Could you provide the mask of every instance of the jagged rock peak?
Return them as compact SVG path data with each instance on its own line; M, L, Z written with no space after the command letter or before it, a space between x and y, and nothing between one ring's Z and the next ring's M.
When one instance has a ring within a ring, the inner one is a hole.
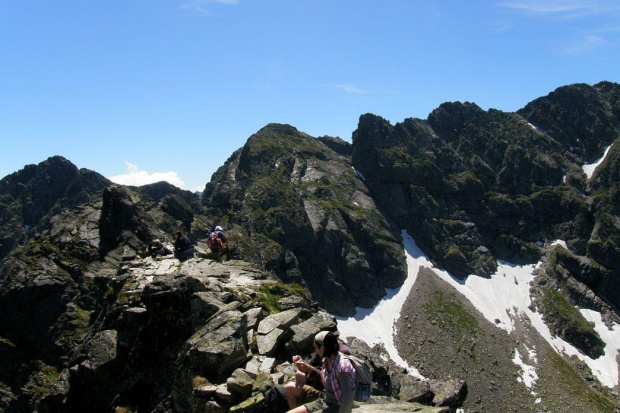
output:
M355 306L370 307L384 295L385 286L397 286L404 278L404 260L398 232L370 198L368 190L360 177L352 167L349 158L332 149L319 140L286 125L271 124L259 131L219 169L205 189L203 204L211 208L212 213L229 219L228 228L240 228L234 236L248 240L241 243L244 256L271 269L284 280L306 285L316 300L330 310L342 314L352 314Z
M0 217L0 259L4 258L13 248L26 241L28 234L32 235L47 225L48 220L65 208L69 208L99 199L103 188L112 183L98 173L85 169L79 169L71 162L60 156L54 156L36 165L27 165L22 169L3 178L0 182L0 205L4 208L4 212Z

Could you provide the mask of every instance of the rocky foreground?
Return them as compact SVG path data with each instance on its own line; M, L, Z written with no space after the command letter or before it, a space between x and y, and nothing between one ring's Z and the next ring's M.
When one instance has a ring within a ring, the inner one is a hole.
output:
M84 321L81 344L58 365L49 365L41 359L18 391L6 385L2 386L0 406L4 411L149 411L242 412L261 411L264 392L274 385L281 385L294 378L294 368L289 362L292 354L310 355L313 336L320 330L338 330L334 317L318 308L316 303L308 299L303 289L280 283L266 273L243 261L218 262L201 252L197 257L181 263L176 258L142 258L127 248L118 261L116 275L111 277L98 276L94 281L107 296L107 304L94 319L87 313L79 315ZM368 360L372 366L375 383L372 405L359 406L359 411L447 411L462 404L467 391L465 382L458 380L435 380L420 382L395 365L381 347L372 348L355 338L349 344L355 354ZM26 368L10 365L20 349L5 338L0 344L3 376L10 371L18 375ZM48 271L19 288L15 280L8 280L15 294L24 289L43 291L59 281ZM79 323L68 319L66 323Z

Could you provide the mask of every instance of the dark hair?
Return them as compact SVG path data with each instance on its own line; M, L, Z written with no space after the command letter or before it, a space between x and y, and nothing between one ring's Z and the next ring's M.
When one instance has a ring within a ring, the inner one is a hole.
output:
M332 332L328 332L325 336L323 343L324 350L323 357L329 357L339 352L339 345L338 338Z

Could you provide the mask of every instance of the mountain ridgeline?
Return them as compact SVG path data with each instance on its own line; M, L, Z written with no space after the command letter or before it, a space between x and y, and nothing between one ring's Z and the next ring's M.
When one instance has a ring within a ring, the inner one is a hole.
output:
M383 295L382 287L393 288L405 279L400 233L405 228L436 265L463 279L471 274L488 277L497 269L497 259L517 263L536 263L544 254L544 245L555 240L566 240L570 255L580 263L570 275L615 304L620 305L620 260L618 237L618 146L612 147L606 159L590 180L583 171L583 165L597 161L618 136L619 85L605 82L594 86L578 85L564 87L514 113L482 109L472 103L445 103L431 113L428 120L408 119L395 125L371 113L361 116L351 144L328 137L314 139L287 125L269 125L258 132L215 173L203 194L203 205L215 216L226 218L230 228L238 228L249 239L244 252L287 280L303 282L326 309L351 315L351 304L367 307Z
M311 338L317 328L337 328L328 315L352 316L356 307L370 308L407 279L407 268L401 231L406 230L433 264L458 278L493 276L500 260L516 264L543 263L532 289L532 302L552 332L594 359L604 353L604 342L574 306L600 311L605 319L618 321L620 290L620 85L608 82L564 86L513 113L482 109L472 102L443 103L424 120L410 118L394 125L378 115L363 114L350 143L335 137L312 137L289 125L270 124L255 133L214 174L200 197L163 182L139 187L119 186L94 171L79 168L58 155L0 179L0 374L0 411L104 411L131 405L130 411L224 411L259 394L252 388L218 393L210 388L240 377L237 368L253 362L284 361L296 352L311 351ZM208 255L186 263L151 260L142 253L153 237L171 244L173 231L186 232L201 248L213 226L222 225L231 239L234 261L209 264ZM379 394L402 399L409 379L392 363L380 361L377 348L362 350L372 361ZM457 386L458 397L444 403L426 393L406 399L455 408L488 402L489 407L510 399L509 393L464 398L463 389ZM280 312L294 315L279 324L277 338L268 346L259 322ZM619 401L600 402L600 385L595 396L571 396L578 407L611 412ZM591 177L584 172L584 166L600 160L607 153ZM562 239L567 247L551 244Z

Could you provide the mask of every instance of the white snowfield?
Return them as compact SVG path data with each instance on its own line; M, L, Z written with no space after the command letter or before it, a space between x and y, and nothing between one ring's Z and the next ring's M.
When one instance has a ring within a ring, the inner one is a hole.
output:
M499 261L498 271L489 279L470 275L465 281L454 278L446 272L435 268L418 247L406 231L401 231L408 265L408 276L403 286L397 289L388 289L386 297L371 309L356 308L356 316L345 318L338 318L338 328L342 337L358 337L372 346L379 343L383 344L393 360L403 367L407 368L412 375L421 377L415 366L409 366L400 356L395 347L393 339L395 321L400 317L401 309L414 284L421 266L429 268L469 299L474 306L491 322L510 333L514 330L514 321L517 317L529 319L530 323L556 351L569 355L575 355L589 366L594 374L603 385L612 388L619 383L617 358L620 347L620 325L614 324L611 330L602 322L600 313L589 310L580 310L586 319L594 323L597 331L606 344L605 354L597 359L592 359L579 352L575 347L558 337L553 336L539 314L530 310L530 284L535 277L534 270L541 264L521 266ZM523 356L516 348L513 362L521 367L522 376L517 380L531 389L537 380L536 365L527 365L523 360ZM528 358L536 363L536 348L528 348Z
M583 170L587 177L587 179L590 179L594 173L594 172L599 165L603 162L607 155L612 145L610 145L610 146L606 148L602 158L599 159L599 160L592 164L585 164L582 166Z

